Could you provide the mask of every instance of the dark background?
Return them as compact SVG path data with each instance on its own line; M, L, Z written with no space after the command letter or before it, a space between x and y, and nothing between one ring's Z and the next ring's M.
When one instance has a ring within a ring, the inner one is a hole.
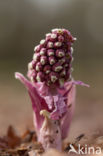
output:
M73 64L74 70L73 75L76 80L81 80L85 82L91 86L89 89L84 87L77 87L77 98L76 111L73 120L71 128L71 136L74 134L76 137L79 133L98 129L102 129L103 108L102 104L103 104L103 45L103 0L0 0L0 133L5 133L8 125L12 124L16 127L19 132L21 132L27 127L32 127L32 111L30 101L27 93L23 86L14 78L14 72L17 71L21 72L26 75L28 62L31 61L33 53L34 46L36 46L42 38L44 38L45 33L49 33L52 28L64 28L69 29L74 37L77 37L78 40L74 43L74 60Z

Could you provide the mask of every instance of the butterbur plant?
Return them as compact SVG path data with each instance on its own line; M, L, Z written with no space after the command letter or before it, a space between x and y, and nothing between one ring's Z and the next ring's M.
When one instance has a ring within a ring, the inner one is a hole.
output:
M89 87L88 85L80 81L75 81L71 75L72 69L71 62L72 64L73 58L72 54L73 52L73 48L72 46L76 38L74 38L68 30L64 29L53 29L50 33L46 34L46 35L45 39L41 40L39 45L37 45L34 49L34 53L32 61L28 64L28 70L27 74L28 78L27 80L23 75L19 73L15 73L15 77L21 81L27 89L32 103L34 123L35 129L37 133L39 143L40 141L46 151L49 148L55 148L59 150L62 150L62 140L66 138L67 137L75 106L76 85L80 85L84 86Z

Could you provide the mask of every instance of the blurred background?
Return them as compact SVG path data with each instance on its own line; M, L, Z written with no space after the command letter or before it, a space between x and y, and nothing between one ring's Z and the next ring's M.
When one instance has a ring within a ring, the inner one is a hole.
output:
M33 53L34 46L36 46L42 38L44 38L45 33L49 33L52 28L64 28L69 29L74 37L77 37L78 40L74 43L74 60L73 64L74 70L73 75L76 80L80 80L92 86L89 89L84 87L77 87L77 100L75 113L72 124L70 133L70 137L76 137L81 133L85 133L89 131L102 129L103 121L102 123L103 115L103 53L103 0L0 0L0 134L4 134L6 132L8 125L12 124L17 129L19 133L22 133L26 127L32 128L32 112L31 103L29 98L27 92L22 84L14 78L14 72L18 71L26 75L28 62L31 61Z

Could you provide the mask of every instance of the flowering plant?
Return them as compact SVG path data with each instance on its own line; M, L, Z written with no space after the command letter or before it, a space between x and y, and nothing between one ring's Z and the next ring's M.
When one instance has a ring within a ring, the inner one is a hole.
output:
M28 65L28 71L27 75L30 80L30 81L26 79L23 75L19 73L15 73L15 77L21 81L25 86L27 89L31 99L34 115L34 123L38 138L38 139L42 144L45 150L49 148L56 148L60 150L61 150L62 146L62 140L66 138L67 136L71 121L74 110L75 104L76 85L81 85L85 86L89 86L80 81L76 81L72 78L71 74L72 70L71 65L73 58L72 54L73 50L72 45L76 38L74 38L68 30L64 29L53 29L51 33L46 34L46 38L40 41L40 44L34 48L34 52L33 59Z

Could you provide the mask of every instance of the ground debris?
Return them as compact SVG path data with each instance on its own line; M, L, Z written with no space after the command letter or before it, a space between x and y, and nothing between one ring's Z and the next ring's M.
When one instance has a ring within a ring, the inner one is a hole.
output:
M13 126L9 126L6 135L2 137L0 137L0 156L41 156L43 153L43 156L47 156L54 154L55 156L59 155L64 156L69 154L70 155L69 151L71 148L71 144L77 151L78 149L78 144L80 144L85 150L85 144L90 145L88 146L93 146L95 149L98 146L100 146L103 151L103 133L94 133L87 135L89 134L81 134L75 138L76 139L72 142L69 142L63 143L63 151L61 153L55 150L51 150L47 152L44 152L44 150L41 144L37 140L36 132L28 129L22 134L24 135L17 135L17 134ZM75 153L74 155L76 155Z
M36 156L39 154L43 153L44 151L41 144L37 142L37 137L35 131L30 131L32 130L27 129L22 136L17 135L17 134L14 128L12 127L14 126L9 126L7 132L6 136L0 137L0 156L30 156L30 151L32 151L35 155Z
M93 147L96 154L96 150L99 146L102 152L103 150L103 134L99 133L100 132L96 133L98 132L92 132L94 133L89 134L91 133L87 134L81 134L77 137L75 139L73 142L68 142L64 143L63 147L63 151L66 153L69 153L70 156L70 153L69 152L71 149L71 145L78 153L78 146L79 144L81 149L82 147L84 154L87 149L87 153L89 148L89 147ZM92 151L91 154L92 156ZM74 154L75 156L75 153Z

